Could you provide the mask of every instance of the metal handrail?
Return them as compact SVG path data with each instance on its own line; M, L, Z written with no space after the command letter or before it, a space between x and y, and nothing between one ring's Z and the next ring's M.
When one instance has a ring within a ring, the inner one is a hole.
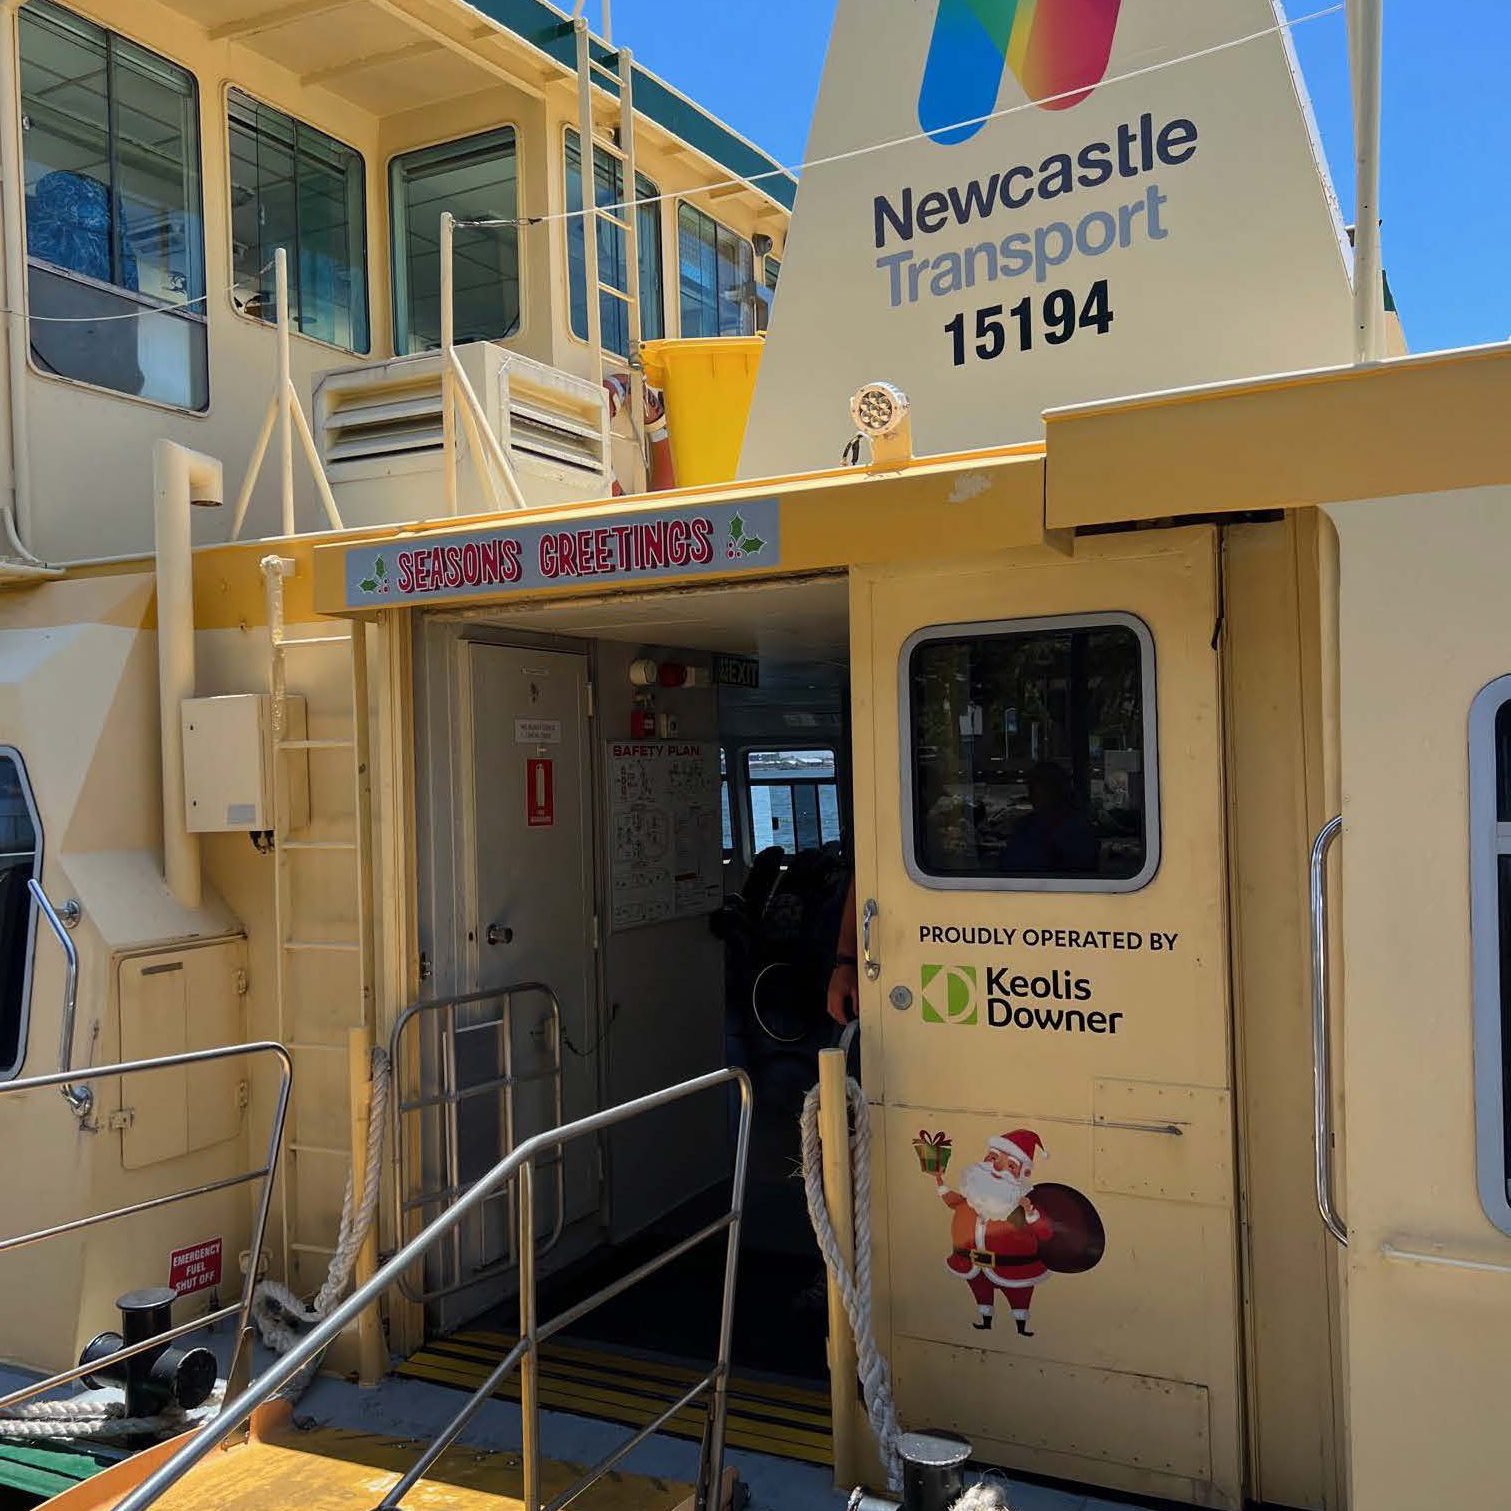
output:
M258 1041L107 1065L76 1073L67 1066L55 1073L0 1083L0 1098L55 1086L67 1089L72 1078L89 1081L209 1063L230 1058L272 1055L281 1067L280 1083L271 1123L266 1161L260 1166L241 1173L0 1240L0 1254L211 1193L262 1181L251 1237L251 1256L240 1300L128 1346L0 1396L0 1411L91 1374L107 1373L113 1365L186 1334L214 1326L229 1317L236 1316L236 1344L229 1379L233 1383L250 1370L251 1312L257 1269L255 1258L262 1250L292 1085L293 1065L286 1047L270 1041Z
M64 1073L71 1071L77 1004L79 963L77 949L67 928L38 879L34 876L28 880L28 890L61 946L66 961L63 1012L60 1034L59 1069ZM88 1118L93 1109L94 1101L93 1092L87 1087L74 1084L66 1078L60 1084L61 1092L74 1114L82 1122Z
M700 1470L699 1505L717 1507L727 1418L734 1294L752 1111L752 1085L743 1070L733 1068L710 1073L530 1137L502 1160L435 1221L406 1244L323 1321L306 1335L118 1504L114 1511L143 1511L232 1434L327 1347L333 1339L506 1182L519 1179L518 1207L521 1228L520 1341L381 1502L380 1511L391 1511L424 1472L451 1445L502 1378L518 1364L521 1380L524 1511L561 1511L670 1418L700 1396L710 1395L710 1415ZM741 1112L729 1210L723 1217L557 1317L541 1323L535 1312L533 1171L537 1160L549 1151L685 1099L729 1085L740 1088ZM728 1233L718 1349L714 1366L678 1403L593 1466L584 1477L543 1508L540 1499L538 1364L540 1344L574 1321L721 1231Z
M1336 1208L1332 1175L1333 1122L1332 1117L1331 1046L1326 865L1328 852L1342 829L1342 816L1336 816L1319 831L1311 849L1309 883L1313 1017L1314 1140L1316 1201L1324 1224L1341 1246L1348 1246L1348 1230Z
M517 1147L514 1088L549 1078L553 1094L553 1127L564 1121L562 1006L557 992L545 982L525 981L497 988L412 1004L399 1015L390 1036L389 1053L395 1081L391 1120L395 1210L402 1240L408 1215L445 1205L461 1194L459 1107L465 1101L487 1093L503 1097L503 1155ZM552 1028L550 1067L544 1072L516 1076L513 1058L513 1009L515 996L530 994L544 997ZM451 1234L451 1283L438 1287L414 1286L407 1275L398 1283L402 1295L415 1304L426 1304L468 1289L518 1266L513 1184L505 1192L511 1205L507 1227L511 1249L502 1259L482 1265L470 1275L462 1275L461 1230ZM407 1099L403 1096L403 1043L407 1028L426 1014L440 1014L437 1075L441 1090ZM438 1109L444 1111L441 1135L442 1170L438 1186L410 1192L404 1118ZM500 1075L462 1088L456 1054L458 1034L492 1027L498 1031ZM551 1234L539 1252L548 1253L562 1238L566 1216L565 1156L558 1156L554 1163L556 1214ZM501 1001L500 1017L457 1028L457 1010L497 1000Z

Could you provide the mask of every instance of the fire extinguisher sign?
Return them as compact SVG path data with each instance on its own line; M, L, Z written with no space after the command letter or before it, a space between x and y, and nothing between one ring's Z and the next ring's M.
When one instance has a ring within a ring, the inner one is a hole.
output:
M554 790L554 762L549 759L527 759L527 822L529 827L553 827L555 819Z

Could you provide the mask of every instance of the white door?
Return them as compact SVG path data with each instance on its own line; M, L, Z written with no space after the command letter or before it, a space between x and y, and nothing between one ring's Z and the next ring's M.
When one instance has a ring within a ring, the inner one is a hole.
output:
M471 916L464 918L474 991L540 982L554 990L561 1008L561 1119L570 1122L598 1107L598 1032L595 982L587 668L580 655L474 642L464 645L463 704L470 769ZM519 992L512 1002L512 1124L515 1143L558 1122L548 1001L541 992ZM560 1202L555 1169L537 1171L537 1243L544 1245L559 1226L597 1212L600 1202L598 1153L592 1139L568 1147ZM506 1100L482 1095L461 1103L459 1125L463 1181L482 1175L508 1146ZM469 1063L466 1028L459 1032L459 1079L463 1086L496 1076L499 1037L494 1031L475 1033L477 1064ZM481 1236L483 1266L505 1251L507 1207L501 1205ZM496 1018L496 1008L486 1003L478 1014Z

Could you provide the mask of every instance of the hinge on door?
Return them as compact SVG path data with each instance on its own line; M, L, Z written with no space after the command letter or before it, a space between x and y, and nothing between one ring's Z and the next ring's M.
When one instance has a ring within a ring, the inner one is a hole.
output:
M243 968L237 968L234 973L234 988L238 996L247 996L249 988L248 972Z
M107 1127L109 1131L125 1131L131 1128L134 1122L135 1113L133 1108L122 1108L110 1114L107 1120Z
M596 952L601 949L601 940L599 916L596 912L592 915L591 926L591 933L592 949Z
M596 716L596 697L595 684L590 681L586 685L586 695L587 715L590 719Z
M242 1079L237 1082L236 1106L241 1109L248 1108L250 1101L250 1088L247 1080Z
M421 981L427 981L432 978L433 970L431 959L428 951L422 950L419 955L418 968L418 976Z

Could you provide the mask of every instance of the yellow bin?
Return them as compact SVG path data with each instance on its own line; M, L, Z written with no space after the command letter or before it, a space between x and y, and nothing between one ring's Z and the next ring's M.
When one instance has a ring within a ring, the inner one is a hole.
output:
M663 392L677 487L704 486L732 481L736 473L764 341L760 336L647 341L641 346L646 381Z

